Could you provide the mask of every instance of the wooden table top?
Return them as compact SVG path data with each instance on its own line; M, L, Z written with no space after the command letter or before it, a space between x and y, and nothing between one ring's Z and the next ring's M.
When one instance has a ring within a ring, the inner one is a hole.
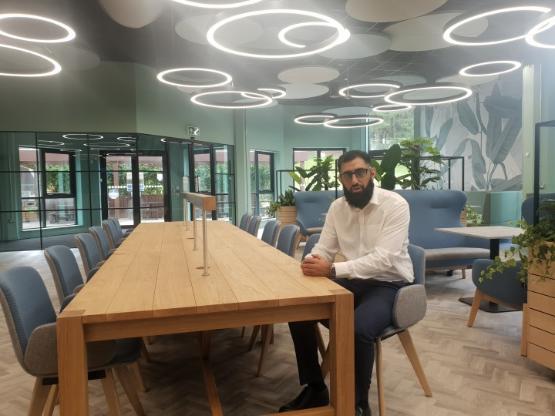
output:
M468 226L466 227L457 227L435 228L435 230L444 232L485 239L498 239L511 238L520 234L524 231L519 227L499 226Z
M345 291L326 277L306 277L301 272L299 262L235 226L225 222L208 221L208 254L209 276L202 276L202 233L198 227L198 250L193 251L192 226L183 222L153 223L140 224L77 295L62 314L80 314L84 323L171 316L283 306L332 302L338 292Z

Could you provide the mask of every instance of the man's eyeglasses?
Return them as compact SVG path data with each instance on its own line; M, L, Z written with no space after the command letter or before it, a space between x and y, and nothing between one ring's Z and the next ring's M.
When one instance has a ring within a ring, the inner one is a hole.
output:
M352 176L355 174L356 178L361 179L366 177L369 171L369 168L360 168L352 171L346 171L340 174L341 179L344 181L350 181L352 180Z

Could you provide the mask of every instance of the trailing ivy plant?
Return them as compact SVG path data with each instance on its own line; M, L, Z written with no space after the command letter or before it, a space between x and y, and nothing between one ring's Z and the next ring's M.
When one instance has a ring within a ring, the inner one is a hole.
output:
M551 271L551 263L555 261L555 202L549 202L542 204L540 210L542 219L535 225L520 221L519 224L523 229L523 233L518 236L512 238L512 242L518 246L513 246L506 254L507 259L503 260L497 255L492 264L488 268L482 272L479 280L490 279L506 270L517 266L517 261L520 261L521 265L518 275L520 280L523 284L527 284L528 272L529 268L534 265L543 265L547 271Z
M295 201L294 197L293 190L290 189L286 191L281 195L280 195L276 201L271 202L267 210L267 214L274 217L278 209L283 206L295 206Z

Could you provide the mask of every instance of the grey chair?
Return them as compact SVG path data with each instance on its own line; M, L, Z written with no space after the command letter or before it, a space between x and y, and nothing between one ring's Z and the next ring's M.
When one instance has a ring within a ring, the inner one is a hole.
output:
M257 235L261 220L261 216L254 216L249 223L247 231L250 234L256 237Z
M97 243L91 233L81 233L74 236L84 265L85 273L87 277L87 281L90 280L103 263L102 255Z
M302 258L303 259L309 254L310 254L312 250L318 241L320 237L320 233L310 235L307 241L304 248Z
M16 357L23 370L36 378L29 411L29 416L52 415L58 396L58 369L56 323L56 315L42 279L36 270L30 267L16 267L0 274L0 299ZM127 366L136 362L139 356L139 344L134 341L107 341L87 344L87 353L89 373L89 379L101 379L111 414L119 414L119 404L113 372L117 374L137 415L145 415L134 387L134 382Z
M104 260L110 257L114 250L110 248L109 239L103 227L99 226L93 226L89 228L89 232L92 234L95 239Z
M114 217L109 217L108 220L112 221L114 224L116 228L121 239L128 237L128 236L132 230L133 229L124 229L121 225L118 219Z
M60 245L55 245L45 249L44 254L52 274L56 290L60 305L64 306L68 301L70 297L83 287L84 283L77 261L71 249L66 246Z
M293 224L288 224L283 226L279 234L276 246L276 248L288 255L294 258L295 250L299 242L300 234L298 226Z
M239 228L245 231L247 231L249 223L252 217L250 214L246 213L241 217Z
M278 220L270 220L265 224L261 238L261 240L273 246L275 245L281 224Z
M115 249L120 245L122 240L121 239L119 235L119 233L116 226L113 221L109 220L103 220L102 222L102 226L108 238L110 246L111 249Z

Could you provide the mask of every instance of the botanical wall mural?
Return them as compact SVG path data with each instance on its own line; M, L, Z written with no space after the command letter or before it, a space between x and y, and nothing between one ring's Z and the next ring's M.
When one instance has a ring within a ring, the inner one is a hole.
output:
M520 77L512 77L502 81L497 81L474 88L474 95L467 100L443 106L427 107L421 112L421 135L433 138L441 154L447 156L465 156L465 190L501 191L522 189L522 142L521 138L522 116L521 84ZM460 162L454 161L451 166L451 171L453 188L459 189L462 184ZM443 180L446 181L448 165L442 165Z

